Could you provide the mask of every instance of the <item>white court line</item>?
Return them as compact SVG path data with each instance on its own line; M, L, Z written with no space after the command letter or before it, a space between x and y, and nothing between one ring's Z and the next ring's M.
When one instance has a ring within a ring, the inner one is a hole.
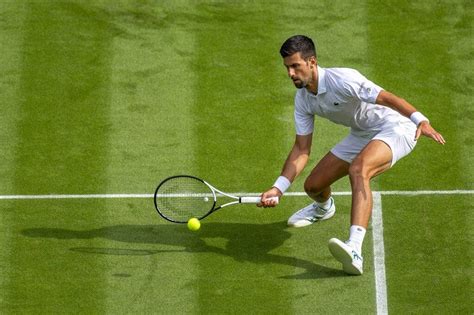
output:
M17 200L54 199L117 199L140 198L153 198L153 194L44 194L42 195L0 195L0 200ZM372 193L377 193L383 195L429 195L474 194L474 190L421 190L417 191L375 191ZM239 192L234 193L230 193L231 195L242 196L257 196L261 194L258 192L253 193ZM306 193L302 192L287 192L284 196L291 196L295 197L302 196L306 196ZM343 192L334 192L331 194L335 195L344 196L351 195L351 192L347 191Z
M383 231L382 201L381 193L375 192L373 195L372 229L373 239L374 265L375 271L376 300L377 314L382 315L388 314L387 289L386 281L385 262L384 240Z
M0 195L0 200L27 200L50 199L117 199L140 198L153 198L153 194L46 194L44 195Z

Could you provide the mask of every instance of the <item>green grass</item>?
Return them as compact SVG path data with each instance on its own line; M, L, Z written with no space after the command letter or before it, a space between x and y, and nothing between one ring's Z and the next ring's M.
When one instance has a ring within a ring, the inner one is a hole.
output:
M0 8L0 97L3 101L0 119L1 158L0 194L152 193L161 178L184 172L202 177L225 191L260 192L273 183L294 140L292 115L294 88L288 80L277 49L288 36L302 32L317 40L319 61L323 67L342 66L355 68L386 89L406 98L426 114L448 141L443 147L422 138L414 152L372 183L375 190L472 190L474 181L472 134L472 5L470 1L362 1L355 7L347 1L119 1L1 1ZM0 200L0 309L2 313L123 313L200 314L247 313L270 314L345 313L367 314L376 312L375 287L371 228L367 234L364 250L365 274L361 277L346 277L327 249L328 238L348 236L350 196L336 196L338 212L334 219L303 229L287 229L284 222L292 212L309 202L305 197L285 197L278 208L270 210L245 206L228 208L206 218L197 234L158 218L150 199ZM389 312L394 314L473 313L472 257L473 195L395 196L382 196ZM317 118L311 165L344 136L348 130ZM334 191L350 191L347 178L335 184ZM309 167L289 191L300 191Z
M470 302L473 291L472 282L473 273L472 264L473 233L471 228L474 223L472 213L473 197L445 196L429 196L407 197L403 198L404 204L400 203L400 197L388 196L383 198L383 207L393 213L386 213L385 222L387 273L389 310L395 313L404 314L408 313L421 314L446 313L467 314L472 313L473 306Z

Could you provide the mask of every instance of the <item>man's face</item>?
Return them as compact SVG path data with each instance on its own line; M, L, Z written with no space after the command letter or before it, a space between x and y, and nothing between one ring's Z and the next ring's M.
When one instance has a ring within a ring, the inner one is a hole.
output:
M288 75L292 80L296 88L300 89L306 87L310 83L312 78L313 78L312 73L312 68L315 64L315 58L311 57L306 60L302 58L300 53L296 53L284 58L284 64L287 69Z

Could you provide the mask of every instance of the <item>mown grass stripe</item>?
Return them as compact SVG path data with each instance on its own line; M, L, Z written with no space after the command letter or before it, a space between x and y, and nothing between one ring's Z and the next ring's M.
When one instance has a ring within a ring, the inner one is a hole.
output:
M196 95L193 112L195 143L195 162L198 169L198 176L208 175L208 181L213 182L219 177L224 180L223 185L233 190L257 169L261 169L270 164L272 159L280 154L285 134L282 128L272 128L285 107L276 106L282 93L277 87L277 78L286 76L276 49L280 42L279 19L274 15L286 4L251 2L222 2L218 4L209 2L197 4L194 8L194 17L191 21L196 38L196 48L193 69L197 79L193 85ZM284 303L286 297L291 296L292 287L280 285L278 279L269 278L265 283L248 275L258 271L252 265L237 271L227 265L209 264L209 258L198 258L199 277L203 279L197 286L199 293L199 310L205 310L210 313L221 313L227 310L243 313L257 313L272 311L280 314L282 309L291 309L291 305ZM266 126L273 136L266 139L266 153L264 154L255 149L262 141L254 126ZM250 242L246 249L241 251L242 255L256 256L248 259L255 261L259 259L255 247L258 242ZM249 286L255 288L250 296L233 277L241 278ZM247 181L241 185L241 189L252 191L257 189L255 181ZM213 274L218 267L222 283L216 283ZM264 174L262 180L270 182L271 174ZM213 297L218 298L222 303L215 303ZM272 288L272 295L267 294L269 288ZM235 172L235 168L241 168L241 172ZM220 232L226 234L223 225Z
M25 16L24 11L24 6L21 2L11 1L0 1L0 39L1 45L0 52L0 98L2 102L2 113L0 117L0 142L2 146L0 153L1 162L0 167L0 191L7 193L14 193L13 187L15 168L15 149L13 143L17 142L17 133L16 124L21 103L19 89L20 74L18 70L21 66L22 28ZM2 211L0 211L0 246L1 250L0 255L0 310L6 310L8 306L8 289L13 280L11 280L11 270L15 267L11 265L13 252L15 223L13 211L9 211L15 201L2 202Z
M195 139L193 125L195 118L192 112L195 96L193 67L195 51L195 35L192 30L193 2L187 0L181 1L149 2L124 1L116 4L95 3L110 15L117 34L113 41L111 109L109 117L112 131L109 138L107 171L108 189L103 191L152 191L155 180L172 173L195 173L194 148ZM198 305L196 289L188 284L186 277L171 275L160 270L161 265L170 265L177 274L198 274L194 271L198 266L195 255L182 255L177 264L172 256L162 255L158 258L152 255L142 257L139 261L134 259L124 260L107 259L108 268L106 277L106 310L111 313L123 313L150 314L158 312L165 313L186 313L188 307ZM144 211L134 208L135 200L127 202L128 211L116 211L116 198L152 198L149 194L120 194L112 196L102 194L91 198L105 198L109 216L108 224L118 222L150 222L149 217L155 218L146 205ZM123 286L123 280L113 275L127 270L134 278L133 285ZM186 242L181 233L172 235L176 242ZM152 303L125 303L130 300L154 301ZM175 298L164 298L156 292L165 292ZM130 220L131 212L134 218Z
M110 72L110 48L112 37L103 15L78 2L47 2L29 1L24 3L25 17L19 37L22 41L21 54L21 65L17 70L20 76L19 89L19 116L16 120L17 140L15 144L15 165L13 189L16 193L77 191L82 193L107 189L105 171L107 156L106 146L108 133L109 84ZM13 233L9 263L11 279L6 290L8 309L13 312L55 313L64 311L64 305L79 312L90 313L104 313L103 296L103 281L98 281L104 272L99 260L93 256L84 259L80 267L71 262L69 255L56 255L56 249L51 247L41 247ZM56 215L52 218L37 209L45 203L32 203L12 202L8 209L12 217L14 233L31 224L45 225L66 224L87 226L103 219L105 214L99 211L91 212L88 221L82 221L78 212L63 215L64 207L68 202L54 204L49 207ZM70 279L58 276L58 269L77 277L74 285L69 284ZM96 199L92 208L103 208L104 200ZM29 206L37 211L27 211ZM87 270L82 270L83 266L88 266ZM30 273L24 270L35 270Z

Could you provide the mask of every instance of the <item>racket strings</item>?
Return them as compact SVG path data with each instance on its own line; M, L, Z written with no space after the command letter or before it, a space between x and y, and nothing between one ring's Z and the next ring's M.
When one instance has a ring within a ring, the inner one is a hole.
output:
M214 195L208 186L203 182L197 179L190 177L176 177L168 180L161 184L157 191L156 198L156 202L158 210L161 214L167 218L177 222L187 222L187 220L193 217L200 218L205 216L208 212L212 210L214 203Z

